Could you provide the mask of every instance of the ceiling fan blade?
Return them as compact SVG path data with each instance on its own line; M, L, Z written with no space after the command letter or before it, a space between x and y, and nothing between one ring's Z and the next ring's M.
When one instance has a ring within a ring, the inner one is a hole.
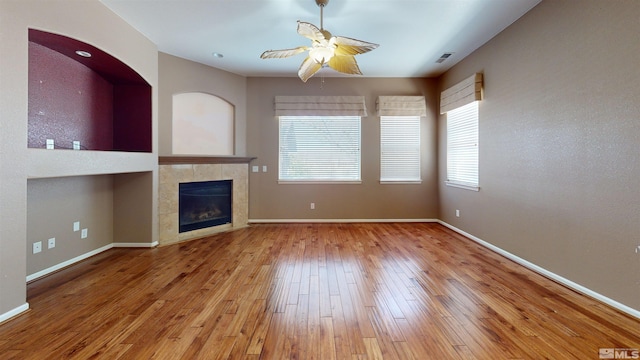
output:
M298 70L298 74L301 80L305 82L317 72L321 69L322 65L316 62L308 56L303 62Z
M298 21L298 25L297 30L298 34L308 38L314 41L319 41L325 39L325 37L321 30L313 24L306 22Z
M332 38L333 42L337 46L335 51L336 55L355 55L365 53L377 48L380 45L360 40L350 38L346 37L337 36Z
M343 73L347 74L351 74L362 75L362 74L353 55L338 55L331 58L328 63L328 66L337 71Z
M305 51L309 48L305 46L300 46L292 49L274 50L270 50L266 51L261 54L260 58L264 59L273 58L285 58L293 56Z

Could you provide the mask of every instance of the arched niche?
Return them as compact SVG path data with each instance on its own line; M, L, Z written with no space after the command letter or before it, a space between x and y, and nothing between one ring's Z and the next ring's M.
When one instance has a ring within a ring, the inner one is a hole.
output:
M234 155L234 118L235 110L232 104L217 96L201 92L186 92L172 95L172 153L178 155L209 155L213 156L228 155Z
M152 152L152 89L150 84L138 73L122 61L94 46L69 37L35 29L29 29L28 118L28 148L48 148L48 142L52 141L51 148L106 151Z

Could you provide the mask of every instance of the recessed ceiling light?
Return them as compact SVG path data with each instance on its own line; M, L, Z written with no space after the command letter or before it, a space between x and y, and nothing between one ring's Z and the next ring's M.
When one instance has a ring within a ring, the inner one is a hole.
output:
M78 50L74 52L80 56L88 58L92 56L92 54L86 51Z
M223 54L215 52L213 52L212 55L213 57L218 58L223 58L224 56Z

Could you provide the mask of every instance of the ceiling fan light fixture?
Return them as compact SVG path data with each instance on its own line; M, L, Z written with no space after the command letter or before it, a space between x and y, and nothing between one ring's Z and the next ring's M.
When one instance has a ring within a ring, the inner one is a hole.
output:
M298 75L304 83L325 65L339 72L352 75L362 75L354 56L360 54L368 52L378 47L378 44L370 43L365 41L339 36L334 36L323 27L323 10L330 0L315 0L316 4L320 7L320 29L311 23L298 21L297 33L313 41L311 46L299 46L295 48L279 50L268 50L262 53L261 59L278 58L285 58L299 54L308 51L308 55L301 65L298 71Z
M316 46L312 47L309 51L309 55L316 63L320 64L324 64L328 62L333 57L335 52L335 48L328 45L324 46Z

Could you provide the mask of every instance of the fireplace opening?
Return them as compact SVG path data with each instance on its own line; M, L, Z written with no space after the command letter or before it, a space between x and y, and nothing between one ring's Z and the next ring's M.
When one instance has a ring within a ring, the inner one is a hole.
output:
M226 224L232 222L232 180L220 180L218 181L211 181L184 183L179 183L179 233Z

